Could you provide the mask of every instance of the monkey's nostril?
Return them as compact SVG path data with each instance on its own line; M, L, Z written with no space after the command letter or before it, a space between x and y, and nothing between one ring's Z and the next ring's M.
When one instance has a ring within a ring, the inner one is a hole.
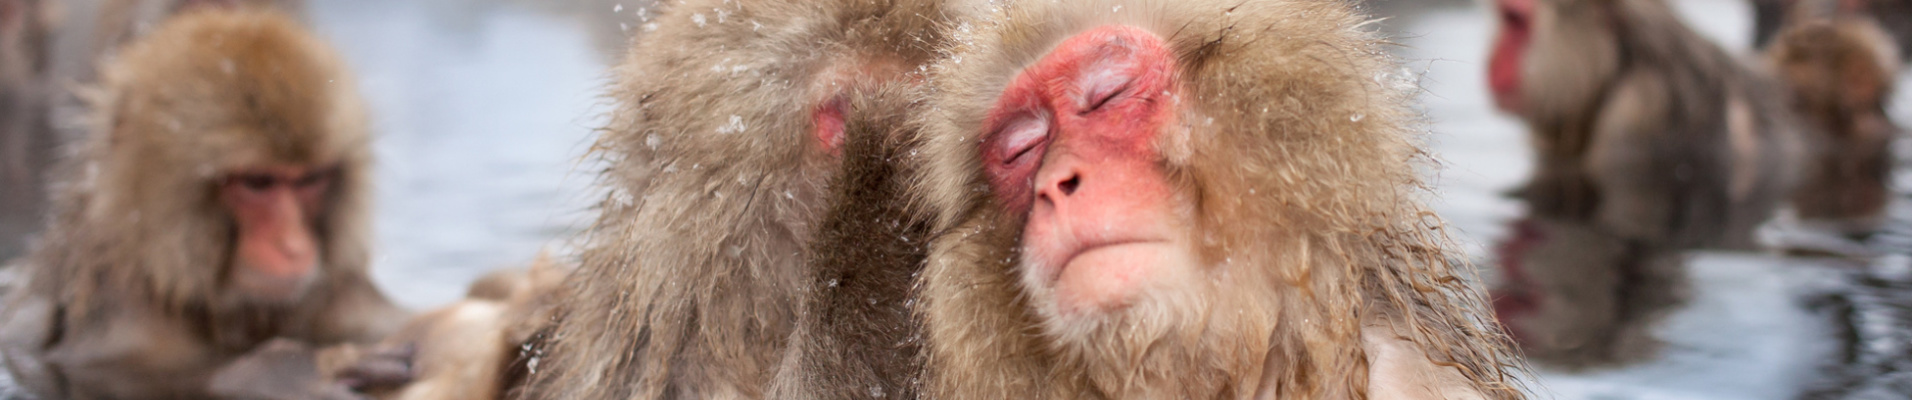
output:
M1063 195L1072 195L1078 187L1080 183L1080 175L1073 175L1068 179L1059 183L1059 189Z

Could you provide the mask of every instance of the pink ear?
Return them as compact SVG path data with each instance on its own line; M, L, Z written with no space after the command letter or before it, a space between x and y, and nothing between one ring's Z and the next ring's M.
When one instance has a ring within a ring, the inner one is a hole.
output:
M835 155L839 154L844 139L845 121L845 110L848 106L846 97L839 95L819 104L813 112L812 118L813 124L813 137L822 148L830 154Z

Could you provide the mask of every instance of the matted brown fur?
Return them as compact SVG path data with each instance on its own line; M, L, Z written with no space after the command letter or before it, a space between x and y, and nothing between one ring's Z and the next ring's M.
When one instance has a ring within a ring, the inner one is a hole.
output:
M895 84L859 93L848 100L851 112L846 116L841 170L830 186L829 209L811 245L810 269L814 272L803 295L796 328L768 399L802 399L917 398L921 356L921 323L914 318L909 301L927 258L930 221L906 200L913 168L919 164L917 126L908 122L920 110L921 88L911 84Z
M193 394L206 368L274 336L320 343L374 340L397 327L404 315L381 295L367 278L371 153L365 118L351 80L330 48L284 15L251 11L207 11L182 14L124 50L105 71L96 95L93 131L60 170L53 218L45 240L28 261L29 286L10 301L9 345L20 345L21 310L52 307L50 325L31 335L45 335L27 354L58 353L65 359L127 359L122 362L153 362L161 375L102 376L113 388L157 397ZM224 172L271 163L339 168L318 222L310 226L320 248L319 280L293 305L254 304L225 288L235 234L234 221L216 198ZM144 331L151 338L129 341L99 335L112 329ZM66 376L77 390L110 390L85 387L86 376ZM95 341L131 347L70 348ZM163 362L140 357L163 357L145 345L165 347Z
M528 395L553 399L640 398L756 398L763 397L797 319L799 294L810 275L805 262L816 258L807 247L825 213L827 188L838 163L812 139L813 107L875 81L906 79L931 58L942 39L936 32L948 13L939 2L907 0L757 1L704 0L673 4L653 21L657 30L646 34L616 71L610 95L617 104L593 151L609 162L600 182L608 191L554 324L532 353Z
M1337 1L1031 1L1005 7L987 23L953 38L954 48L933 74L934 94L926 128L929 165L917 188L942 215L919 302L927 331L928 360L925 395L932 398L1249 398L1265 387L1278 398L1365 398L1369 370L1361 336L1366 323L1393 324L1405 340L1425 348L1435 364L1457 367L1472 387L1491 398L1518 398L1522 392L1509 378L1516 364L1483 307L1469 267L1459 265L1439 220L1420 204L1426 190L1416 168L1428 165L1415 135L1423 123L1410 98L1414 89L1385 52L1385 44L1345 2ZM984 114L1014 76L1068 36L1104 24L1127 24L1164 37L1179 62L1178 117L1157 145L1170 180L1195 201L1201 258L1210 279L1167 295L1156 293L1087 331L1061 337L1042 325L1020 289L1013 254L1024 216L1005 216L983 177L979 148ZM1274 382L1262 382L1264 360L1272 360Z

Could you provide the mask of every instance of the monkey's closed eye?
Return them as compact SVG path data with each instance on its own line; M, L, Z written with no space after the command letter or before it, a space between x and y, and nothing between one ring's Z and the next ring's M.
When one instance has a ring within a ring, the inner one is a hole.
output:
M1125 85L1114 90L1089 98L1091 99L1090 106L1081 112L1086 113L1098 110L1111 101L1129 90L1129 86Z
M1045 119L1038 117L1022 117L1008 124L996 135L996 140L1000 145L999 150L1002 157L1002 164L1006 165L1015 164L1027 156L1032 155L1046 140L1048 136L1049 125Z
M1134 81L1132 77L1116 76L1120 71L1104 71L1092 74L1090 86L1084 93L1085 107L1078 111L1078 115L1086 114L1098 110L1115 99L1129 91Z

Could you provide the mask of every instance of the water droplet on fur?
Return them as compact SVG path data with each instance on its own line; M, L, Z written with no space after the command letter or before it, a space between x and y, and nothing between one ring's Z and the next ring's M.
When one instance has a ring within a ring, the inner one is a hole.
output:
M740 133L745 131L746 128L740 115L730 115L727 123L717 128L715 132L722 134Z

